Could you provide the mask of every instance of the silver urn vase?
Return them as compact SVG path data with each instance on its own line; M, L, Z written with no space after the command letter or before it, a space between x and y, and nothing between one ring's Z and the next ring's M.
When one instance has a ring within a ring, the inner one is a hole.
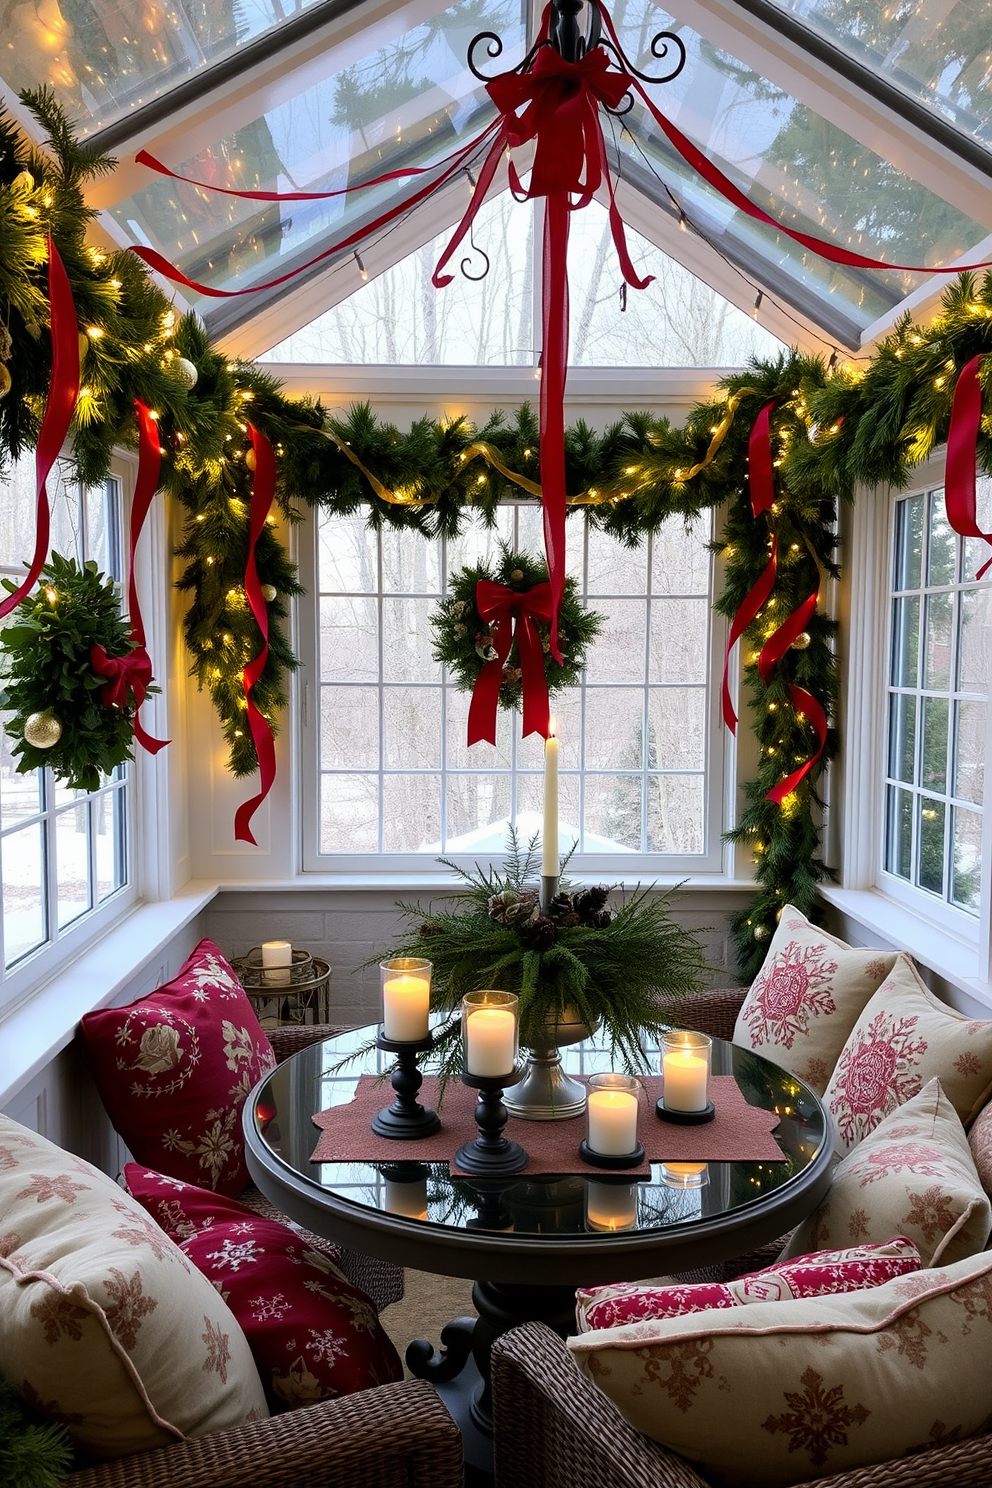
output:
M567 1008L561 1021L546 1023L547 1040L540 1047L528 1048L525 1072L521 1080L504 1091L503 1102L511 1116L531 1120L566 1120L583 1114L586 1106L586 1087L566 1074L562 1067L560 1049L590 1037L599 1026L599 1020L592 1024L579 1020L578 1015L570 1020Z

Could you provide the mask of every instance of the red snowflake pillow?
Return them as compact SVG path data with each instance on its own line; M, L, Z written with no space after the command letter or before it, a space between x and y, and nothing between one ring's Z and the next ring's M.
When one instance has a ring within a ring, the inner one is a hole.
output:
M920 1255L910 1240L898 1236L889 1243L807 1254L724 1283L653 1286L642 1283L616 1284L577 1291L576 1315L580 1333L661 1318L676 1317L713 1308L732 1308L755 1302L770 1302L850 1292L880 1285L897 1276L921 1269Z
M803 1080L822 1096L843 1045L862 1010L894 965L896 953L851 947L812 924L792 905L785 906L761 970L750 989L736 1021L733 1043L755 1051Z
M342 1277L330 1254L317 1250L285 1224L262 1218L238 1202L128 1163L123 1174L129 1192L152 1215L198 1270L209 1279L236 1317L248 1341L272 1412L283 1411L402 1379L402 1366L394 1347L382 1327L372 1300Z
M977 1253L987 1244L992 1226L992 1206L981 1185L959 1117L935 1078L917 1095L891 1113L838 1163L826 1199L793 1235L779 1260L787 1260L818 1248L882 1240L893 1232L908 1237L916 1245L925 1266L946 1265Z
M245 1098L260 1077L276 1065L271 1046L230 966L212 941L204 938L195 948L175 979L128 1006L95 1011L83 1017L81 1025L91 1070L110 1120L137 1161L189 1182L204 1185L224 1194L237 1195L248 1183L240 1116Z
M908 956L898 953L894 967L857 1020L841 1052L823 1099L835 1120L842 1148L850 1149L876 1127L883 1118L921 1090L930 1080L937 1078L962 1121L967 1125L984 1105L992 1088L992 1020L972 1020L938 1000L923 983Z

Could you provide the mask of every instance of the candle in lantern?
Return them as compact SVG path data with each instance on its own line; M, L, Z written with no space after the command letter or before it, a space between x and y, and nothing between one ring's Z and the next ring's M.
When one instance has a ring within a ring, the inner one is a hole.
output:
M706 1111L708 1103L709 1042L704 1036L691 1033L664 1035L663 1045L662 1071L664 1078L664 1105L667 1110L690 1113Z
M559 741L556 735L556 719L552 716L549 720L549 733L545 743L544 806L542 845L542 876L558 878L559 870L558 835L558 771Z
M512 1074L514 1068L516 1035L514 1014L508 1008L496 1006L480 1006L468 1014L465 1028L467 1073L474 1076L495 1077Z
M631 1183L611 1184L588 1179L586 1186L586 1219L589 1229L602 1232L613 1232L631 1229L635 1226L637 1205L635 1186Z
M286 940L274 940L262 944L262 954L263 982L270 985L287 985L291 982L292 950L291 943Z
M425 968L414 971L394 970L394 975L384 974L382 985L383 1005L383 1033L386 1039L397 1042L420 1042L427 1038L429 1028L430 974L425 962ZM393 969L386 966L383 973Z
M622 1075L591 1076L587 1101L588 1125L588 1145L593 1152L606 1156L620 1156L633 1153L637 1147L637 1121L638 1109L635 1080Z

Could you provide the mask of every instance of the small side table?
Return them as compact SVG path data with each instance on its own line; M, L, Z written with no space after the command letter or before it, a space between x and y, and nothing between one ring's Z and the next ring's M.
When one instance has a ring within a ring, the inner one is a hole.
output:
M272 970L262 968L262 947L255 947L244 956L231 959L231 964L263 1027L272 1027L330 1023L329 988L331 969L328 962L303 950L293 949L291 967Z

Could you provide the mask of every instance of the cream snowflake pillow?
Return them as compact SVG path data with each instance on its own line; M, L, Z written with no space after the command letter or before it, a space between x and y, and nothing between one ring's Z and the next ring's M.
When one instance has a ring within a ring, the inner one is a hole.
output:
M897 953L851 947L810 923L793 905L785 906L762 968L749 991L735 1024L734 1044L755 1051L806 1082L822 1096L844 1044L862 1010L893 967Z
M962 1121L967 1125L987 1101L992 1085L992 1020L972 1020L937 999L923 983L909 958L900 952L892 969L860 1015L841 1052L823 1098L835 1121L841 1146L848 1150L876 1127L883 1117L920 1091L932 1079L937 1077Z
M916 1244L924 1266L944 1265L980 1251L987 1243L992 1225L992 1206L981 1185L962 1124L936 1078L917 1095L888 1116L837 1164L830 1189L820 1207L795 1231L779 1260L797 1257L816 1250L870 1242L881 1243L899 1234Z

